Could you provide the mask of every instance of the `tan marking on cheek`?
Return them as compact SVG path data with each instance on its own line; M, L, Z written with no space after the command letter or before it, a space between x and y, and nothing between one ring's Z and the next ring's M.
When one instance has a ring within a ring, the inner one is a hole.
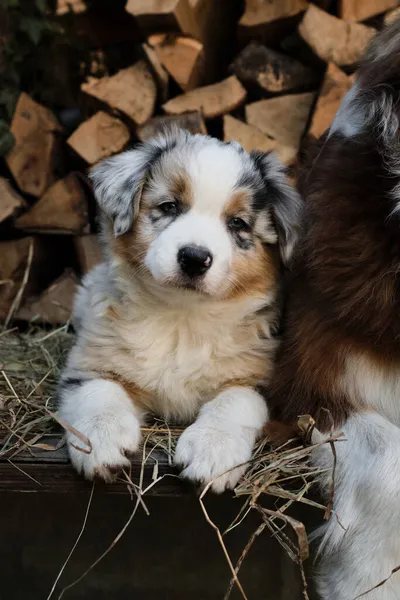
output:
M184 206L189 208L193 202L193 198L191 182L189 176L183 172L179 172L171 175L170 188L171 197L172 197L181 202Z
M145 195L139 205L139 209L135 220L130 230L126 233L116 238L113 234L113 229L111 223L107 232L108 241L114 256L126 263L136 267L144 267L144 259L148 251L150 245L154 238L151 234L151 228L145 221L145 215L155 207L147 204ZM189 176L183 172L179 172L171 175L170 186L170 192L171 198L175 198L181 202L184 206L190 207L192 203L192 190Z
M228 298L238 297L244 295L248 296L267 293L276 291L278 286L279 274L279 270L276 259L270 251L264 248L260 242L256 240L254 249L246 252L237 252L232 263L232 282L231 287L227 295Z
M119 258L135 267L142 266L150 244L154 238L151 234L151 228L145 221L145 215L155 207L148 206L145 199L140 203L137 217L130 231L123 235L116 238L111 234L109 237L110 243L114 253ZM175 198L185 206L190 207L192 203L192 196L191 183L188 175L182 172L171 175L170 190L171 198Z
M224 208L223 215L225 219L235 216L239 214L248 213L250 208L251 199L251 195L247 191L243 190L239 190L234 192L231 197L228 201Z
M140 206L138 215L130 231L120 236L116 237L111 234L109 237L109 241L114 255L130 265L137 267L142 265L150 244L152 240L148 234L145 235L143 219L148 210L147 206Z

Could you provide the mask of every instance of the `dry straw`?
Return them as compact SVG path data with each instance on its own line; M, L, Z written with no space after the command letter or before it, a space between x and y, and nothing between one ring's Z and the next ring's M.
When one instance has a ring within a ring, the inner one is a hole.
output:
M295 439L277 448L272 448L265 438L257 444L245 476L235 490L235 495L243 500L240 511L231 526L223 533L208 515L204 499L211 485L205 488L200 497L200 504L206 519L215 530L232 573L232 577L224 599L229 599L233 586L237 586L243 599L248 599L237 575L256 538L267 529L285 549L288 554L299 566L303 580L303 598L308 599L306 580L302 564L309 554L307 535L304 525L289 514L293 503L305 504L318 509L325 518L330 518L330 509L311 498L310 491L322 472L312 467L308 459L313 447ZM23 450L32 451L33 447L51 451L56 448L43 442L44 435L69 426L61 421L56 414L55 390L62 366L73 341L73 334L69 332L68 325L48 332L31 324L30 330L22 334L16 327L0 333L0 459L13 459ZM130 474L125 471L121 476L135 502L130 519L110 546L95 563L86 570L79 579L62 590L60 597L71 587L77 583L114 547L140 507L148 513L144 497L165 475L159 477L155 449L162 450L171 465L175 446L181 430L158 421L143 430L142 464L141 475L138 482L132 480ZM260 515L260 524L249 540L237 564L233 564L225 545L225 536L233 529L240 526L252 510ZM309 416L298 421L305 439L309 439L314 423ZM152 469L152 482L144 488L144 469ZM48 598L53 595L57 583L68 562L68 556L55 582ZM85 451L90 452L90 440L80 436ZM271 503L265 501L268 496L274 498L274 510L270 510ZM338 435L324 442L334 446ZM332 472L332 501L334 490L334 477ZM86 513L83 528L87 518Z
M68 324L58 329L49 331L33 327L26 333L21 333L15 328L0 332L0 458L13 458L25 449L29 450L33 446L51 450L40 441L44 434L53 432L58 427L52 415L55 410L55 391L60 372L60 368L73 341L73 335L68 332Z

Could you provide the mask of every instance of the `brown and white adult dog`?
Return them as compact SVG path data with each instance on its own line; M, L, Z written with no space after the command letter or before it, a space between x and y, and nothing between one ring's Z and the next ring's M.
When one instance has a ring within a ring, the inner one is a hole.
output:
M297 193L287 184L283 167L273 155L256 152L249 154L237 143L223 143L210 137L175 131L101 163L92 173L96 197L103 214L103 233L107 259L86 276L75 301L74 320L78 335L59 385L60 416L91 441L92 451L87 455L76 448L81 442L69 431L67 435L70 456L75 467L90 479L96 474L110 480L112 468L129 465L127 454L139 449L141 424L149 413L191 423L179 439L175 459L189 479L205 483L250 459L253 444L267 417L266 403L255 387L269 378L277 343L272 334L277 322L282 262L288 261L296 238L301 206ZM215 480L213 490L218 491L234 486L244 470L243 466Z
M272 418L295 424L298 415L308 413L315 417L319 431L328 432L332 424L344 432L346 440L336 444L337 459L334 511L330 521L320 529L322 561L318 578L322 600L353 600L391 575L391 571L400 565L400 128L400 21L376 36L366 55L353 87L345 98L329 132L325 136L300 188L305 200L304 227L287 308L287 323L269 395ZM366 600L400 600L400 573L395 573L385 584L366 595ZM315 450L312 462L319 467L328 467L333 463L329 445ZM330 472L322 482L325 491L330 490Z

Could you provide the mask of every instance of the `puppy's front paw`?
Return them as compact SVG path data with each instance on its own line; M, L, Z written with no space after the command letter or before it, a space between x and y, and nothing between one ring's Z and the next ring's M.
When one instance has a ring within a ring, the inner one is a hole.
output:
M79 439L71 433L67 434L68 447L71 460L77 471L84 474L86 478L92 479L96 476L108 482L112 481L117 473L130 465L129 455L137 451L141 440L140 423L134 413L128 411L119 411L115 414L99 415L74 423L74 428L87 437L91 444L91 452L87 454L77 448L83 445Z
M205 485L212 481L211 489L216 493L221 493L226 489L233 489L248 467L245 463L251 458L254 436L245 428L232 423L226 429L218 428L195 422L182 433L178 441L174 460L176 465L183 468L182 476Z

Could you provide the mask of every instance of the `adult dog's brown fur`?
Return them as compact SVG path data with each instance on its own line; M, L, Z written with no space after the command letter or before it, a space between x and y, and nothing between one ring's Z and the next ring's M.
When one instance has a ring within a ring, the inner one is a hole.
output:
M273 419L283 419L287 436L291 436L290 424L295 425L300 414L312 414L323 437L315 429L310 438L316 443L310 453L310 468L320 470L319 482L326 502L331 498L333 467L335 484L331 517L313 535L321 539L316 584L321 600L354 600L365 596L369 600L398 600L400 596L400 543L398 534L400 483L399 465L400 457L400 153L399 135L400 95L400 26L400 21L376 37L367 54L354 85L343 101L330 130L321 141L300 179L300 188L305 199L304 229L288 301L284 338L268 397ZM332 428L343 432L343 439L335 445L335 459L329 444L318 444ZM272 434L285 433L274 422Z
M393 39L393 29L381 35L381 42L371 48L360 71L358 86L361 107L375 112L370 119L384 118L384 110L391 111L391 123L373 122L354 136L345 138L340 131L325 135L316 148L311 161L302 170L299 184L305 203L304 231L289 291L285 332L275 374L268 396L273 418L295 423L299 414L309 413L316 419L318 428L327 431L333 424L340 426L350 413L364 406L363 398L345 392L339 383L344 373L346 359L353 354L362 355L378 368L400 367L400 225L393 190L400 180L399 175L392 163L397 147L397 139L388 141L385 130L396 122L399 111L397 107L400 87L400 51L389 56L380 51L387 47L386 38ZM379 103L383 89L386 95L386 107L370 109L365 104Z

